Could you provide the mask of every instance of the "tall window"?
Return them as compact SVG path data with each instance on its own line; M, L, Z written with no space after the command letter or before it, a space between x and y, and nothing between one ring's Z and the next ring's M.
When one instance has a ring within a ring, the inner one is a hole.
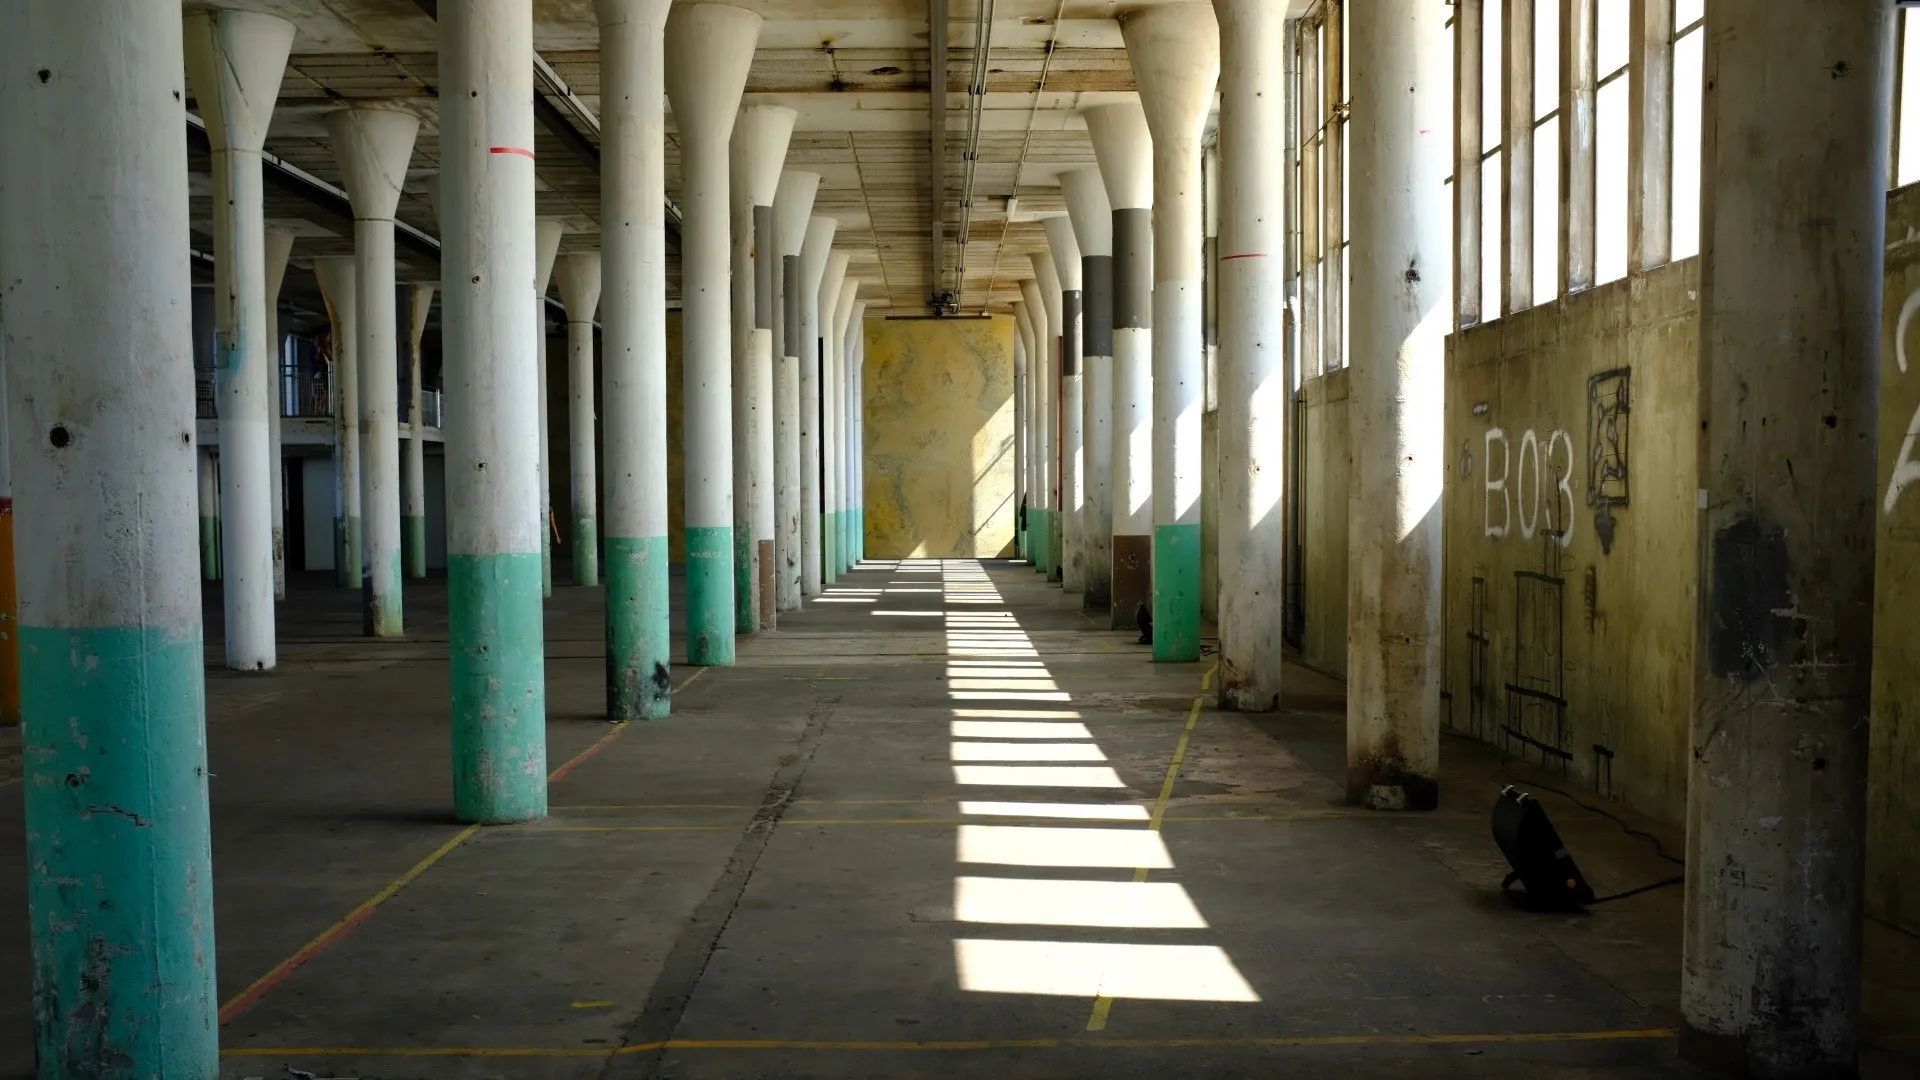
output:
M1482 78L1481 253L1481 321L1490 321L1503 315L1500 283L1503 263L1501 226L1503 207L1502 128L1501 123L1504 62L1503 43L1503 0L1483 0L1481 67ZM1511 0L1522 4L1528 0Z
M1299 140L1297 164L1299 226L1296 288L1300 307L1299 334L1303 374L1308 377L1344 367L1347 354L1346 296L1349 278L1347 229L1348 187L1344 162L1348 151L1345 64L1347 51L1343 31L1341 0L1320 0L1295 25L1296 72L1295 79Z
M1534 6L1533 76L1533 123L1532 296L1535 305L1553 300L1557 296L1559 240L1558 216L1559 198L1560 89L1560 0L1530 0Z
M1704 0L1675 0L1673 51L1673 97L1674 103L1672 161L1672 258L1678 260L1699 254L1701 175L1702 100L1704 81Z
M1893 185L1897 187L1920 181L1920 19L1915 9L1902 7L1898 12L1897 94L1895 104L1896 128L1893 150Z
M1598 78L1595 107L1595 285L1625 277L1628 263L1629 90L1628 84L1630 0L1596 0L1596 74Z

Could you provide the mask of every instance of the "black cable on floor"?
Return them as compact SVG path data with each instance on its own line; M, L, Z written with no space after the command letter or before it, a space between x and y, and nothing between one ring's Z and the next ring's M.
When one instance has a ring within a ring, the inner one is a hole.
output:
M1628 835L1651 843L1657 855L1668 862L1684 867L1686 861L1667 852L1657 836L1634 827L1615 814L1601 807L1590 805L1570 792L1514 774L1510 769L1504 756L1480 740L1464 733L1448 731L1444 733L1452 737L1470 742L1494 758L1503 773L1516 783L1557 794L1589 812L1601 815L1617 825ZM1671 880L1659 884L1672 884Z
M1666 879L1621 892L1600 897L1590 903L1597 904L1623 899L1651 891L1684 882L1686 875L1677 875Z

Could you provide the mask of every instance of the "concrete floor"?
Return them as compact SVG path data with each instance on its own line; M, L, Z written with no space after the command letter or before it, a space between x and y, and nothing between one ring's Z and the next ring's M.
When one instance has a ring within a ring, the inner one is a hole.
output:
M1693 1075L1673 1060L1681 891L1671 887L1574 915L1532 913L1497 891L1505 867L1487 832L1487 809L1508 776L1475 742L1448 739L1440 812L1384 816L1341 806L1343 691L1333 680L1296 668L1283 715L1254 718L1194 708L1210 664L1151 665L1129 635L1102 630L1025 566L908 564L860 571L777 633L742 642L737 668L677 671L673 719L616 729L602 722L599 593L559 586L547 612L552 820L536 826L464 830L449 817L444 583L408 583L409 641L360 641L356 598L304 579L283 611L282 669L261 677L208 673L224 1077L677 1077L1111 1076L1582 1077ZM20 811L17 731L0 736L0 917L0 1078L30 1075L29 978ZM1868 934L1869 1077L1920 1075L1920 942L1875 925ZM1659 880L1672 868L1606 818L1546 793L1556 825L1601 893ZM1082 735L1002 739L956 766L955 713L985 723L1085 723ZM1077 821L961 802L1112 804L1132 820ZM1089 962L1125 997L1096 1000L1082 980ZM994 900L1046 925L987 923ZM1032 671L994 671L1041 662L1059 689L1033 691ZM1089 897L1073 882L1150 883ZM1090 758L1001 766L1010 755Z

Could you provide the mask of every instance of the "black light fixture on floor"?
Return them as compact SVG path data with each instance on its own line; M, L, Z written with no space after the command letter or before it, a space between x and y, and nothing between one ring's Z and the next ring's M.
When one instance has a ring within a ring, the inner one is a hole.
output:
M1548 819L1544 806L1535 797L1508 784L1501 793L1492 811L1492 833L1513 871L1501 882L1503 891L1517 881L1523 884L1530 899L1540 906L1559 909L1580 908L1595 902L1595 895Z

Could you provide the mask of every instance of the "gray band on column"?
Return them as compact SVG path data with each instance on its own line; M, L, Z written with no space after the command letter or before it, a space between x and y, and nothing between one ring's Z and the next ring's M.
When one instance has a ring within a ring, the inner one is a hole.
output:
M775 234L772 206L754 206L753 211L753 246L756 256L753 260L755 277L754 286L754 329L773 329L774 288L776 259L773 255Z
M1118 329L1146 329L1152 326L1152 209L1121 209L1114 212L1113 328Z
M801 257L797 255L783 256L782 262L784 306L783 317L786 351L786 355L798 357L802 351L799 343L800 335L801 279Z
M1083 357L1100 357L1111 358L1113 354L1113 285L1114 259L1110 256L1084 256L1082 260L1083 296Z
M1083 303L1081 290L1062 290L1061 362L1061 377L1070 377L1080 375L1083 343Z
M1218 237L1208 235L1203 242L1203 324L1204 344L1211 347L1217 347L1219 343L1218 302Z

